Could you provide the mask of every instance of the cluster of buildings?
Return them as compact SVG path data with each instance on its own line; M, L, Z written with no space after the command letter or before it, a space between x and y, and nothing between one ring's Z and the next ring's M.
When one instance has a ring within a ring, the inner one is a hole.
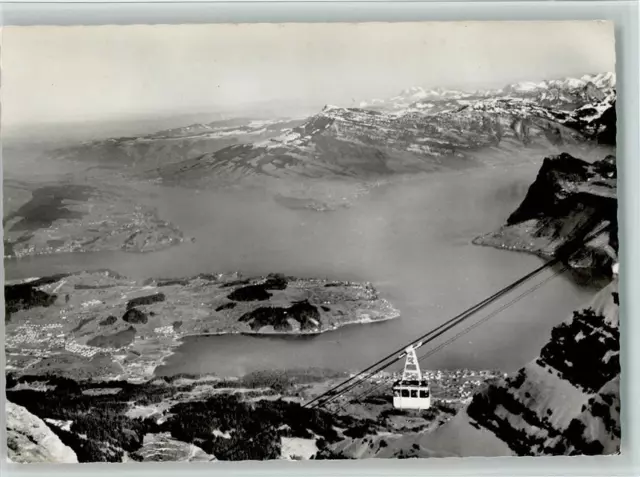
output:
M440 401L449 403L462 402L468 401L479 389L487 380L506 376L503 372L487 370L478 370L461 369L448 371L450 370L425 371L425 377L430 381L433 397Z
M19 345L30 344L48 343L49 347L60 347L64 346L65 340L65 334L61 332L62 324L49 324L41 325L30 323L25 323L16 328L15 333L6 335L5 345L7 348L16 347Z
M487 380L505 377L505 373L499 371L483 370L458 369L456 370L429 370L423 372L424 378L428 380L432 396L436 401L447 403L456 403L465 402L471 399L472 397ZM386 382L394 382L402 378L402 373L388 373L382 372L370 377L371 384L380 384Z
M153 330L157 335L168 336L172 336L176 334L174 329L172 325L167 325L169 326L157 327Z
M92 358L95 354L107 351L116 351L110 349L98 348L80 344L71 337L67 336L62 330L63 324L47 324L41 325L28 322L19 326L14 333L7 334L5 343L7 348L19 348L22 355L27 355L37 357L45 357L50 356L52 349L61 349L88 358ZM36 347L31 347L28 345L43 345Z
M98 348L84 345L78 343L71 339L65 343L65 350L72 353L77 354L81 356L86 358L90 358L99 353L112 350L102 348Z

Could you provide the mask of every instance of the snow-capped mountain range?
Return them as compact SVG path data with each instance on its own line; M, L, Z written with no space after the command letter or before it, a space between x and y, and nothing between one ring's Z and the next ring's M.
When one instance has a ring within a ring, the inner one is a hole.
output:
M452 90L440 87L431 89L416 86L404 90L394 97L387 99L376 99L360 102L359 107L368 109L399 110L414 108L421 110L433 109L437 111L442 102L449 102L459 100L475 100L493 97L519 97L528 98L538 102L547 102L552 103L557 107L561 105L568 107L575 106L576 103L600 100L615 90L616 82L616 77L614 73L609 72L573 78L555 79L536 82L526 81L508 85L500 89L479 90L473 91Z
M164 183L192 184L203 188L213 181L229 180L234 182L248 176L296 177L300 178L349 177L367 180L399 173L428 172L466 167L475 165L474 152L489 147L515 149L528 146L557 147L563 144L577 144L600 139L609 133L608 142L615 138L615 77L608 73L577 79L548 81L533 88L520 84L495 92L462 96L457 93L438 91L440 99L435 107L427 107L425 102L413 103L407 108L386 110L379 108L350 108L328 106L302 124L267 140L232 146L152 171ZM561 95L555 95L558 85L562 86ZM414 89L412 95L422 94L420 90ZM545 94L546 102L540 99Z
M574 145L592 141L615 144L616 94L614 73L603 73L579 78L516 83L497 90L466 93L455 90L410 88L397 97L365 107L353 108L326 106L315 115L301 120L244 121L193 125L139 137L118 138L84 144L56 152L61 158L96 162L105 167L135 166L137 171L144 170L144 178L164 183L198 187L238 182L249 177L304 178L354 178L362 180L385 178L391 175L457 169L477 165L476 152L484 150L504 151L511 161L518 159L517 150L529 146L542 148L541 156L568 144Z

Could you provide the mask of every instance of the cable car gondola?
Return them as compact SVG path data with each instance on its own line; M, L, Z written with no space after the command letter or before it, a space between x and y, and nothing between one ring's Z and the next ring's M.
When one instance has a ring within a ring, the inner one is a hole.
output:
M406 356L405 365L402 378L394 383L393 388L393 406L397 409L418 410L429 409L431 405L431 399L429 383L423 376L421 372L415 350L421 343L409 347L405 350Z

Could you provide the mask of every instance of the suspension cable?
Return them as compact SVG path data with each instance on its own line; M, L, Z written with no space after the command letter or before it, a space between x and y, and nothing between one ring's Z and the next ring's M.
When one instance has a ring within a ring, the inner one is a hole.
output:
M380 360L364 370L342 382L308 402L304 407L316 407L325 405L351 390L376 373L390 366L403 357L402 353L409 346L414 346L418 343L422 346L432 341L471 316L543 271L570 257L577 250L575 246L578 241L584 243L602 234L604 230L590 231L600 219L600 214L596 213L584 224L579 229L573 239L559 247L554 258L510 285L497 292L488 298L466 310L462 313L433 329L428 332L408 345ZM338 391L338 389L346 385L347 387Z
M434 354L440 351L452 343L473 330L496 316L519 301L537 290L552 280L558 277L568 270L568 267L563 267L562 269L526 291L522 293L512 300L498 309L471 325L430 351L418 358L419 363L423 361ZM368 389L357 395L352 401L358 402L382 388L391 387L392 383L382 382L370 389Z
M556 261L550 261L534 270L518 280L500 290L484 300L476 304L449 320L433 328L409 344L400 348L386 356L354 376L342 382L308 402L305 407L321 405L326 403L330 398L338 396L345 392L347 392L361 382L377 372L389 366L402 358L401 354L405 351L407 347L422 342L429 338L428 342L434 339L468 318L478 311L488 306L496 300L536 275L553 265ZM343 390L337 391L343 386L348 386ZM349 385L353 380L355 383Z
M570 241L566 242L556 250L555 257L548 262L484 300L475 305L453 318L426 333L406 346L390 354L349 379L325 392L303 405L302 408L323 406L347 392L368 377L393 364L401 358L398 354L403 352L407 347L415 345L434 333L440 333L430 338L427 342L431 341L477 312L542 271L570 258L578 249L571 247L578 242L582 242L581 246L588 240L589 228L593 228L601 218L601 211L597 211L581 228L580 232ZM372 370L377 369L363 378L359 379L357 383L338 393L334 390ZM249 442L268 431L264 430L249 438ZM329 399L319 402L324 397L331 395ZM598 230L595 236L599 235L604 231ZM390 363L384 363L395 357ZM236 454L231 449L231 455ZM584 236L580 236L585 231Z

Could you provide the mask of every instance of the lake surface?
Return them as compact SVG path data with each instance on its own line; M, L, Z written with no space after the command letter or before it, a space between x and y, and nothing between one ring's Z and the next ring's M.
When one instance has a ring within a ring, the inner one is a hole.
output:
M265 192L201 192L151 187L144 194L147 201L159 207L159 216L176 224L196 242L151 254L104 253L46 256L6 261L6 278L18 278L91 268L109 268L131 277L172 277L235 270L248 274L279 272L297 276L370 281L403 313L399 319L372 325L351 326L315 337L203 336L186 338L175 354L157 370L157 374L192 373L240 374L258 369L320 367L344 370L361 369L478 302L542 264L541 260L533 256L471 245L471 238L499 227L522 200L539 169L539 161L513 166L502 165L449 174L436 174L412 181L381 187L356 201L352 207L331 212L286 209ZM458 368L515 370L536 356L549 337L550 330L594 293L573 283L569 276L562 275L431 357L423 364L427 368ZM525 286L479 315L478 319L527 290ZM457 329L443 336L441 342L456 334Z

